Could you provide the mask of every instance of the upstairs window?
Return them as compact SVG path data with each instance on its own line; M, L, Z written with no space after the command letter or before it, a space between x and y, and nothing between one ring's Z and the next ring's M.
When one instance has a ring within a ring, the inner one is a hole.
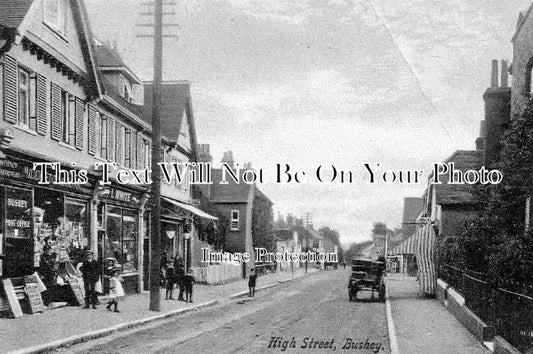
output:
M144 166L148 168L151 168L151 151L150 142L147 140L143 140L144 146Z
M76 136L75 109L75 97L67 92L65 91L61 91L61 121L62 129L61 140L66 143L70 145L74 145Z
M43 4L44 8L44 20L45 24L61 35L65 35L66 31L67 0L44 0Z
M239 211L237 210L231 210L231 215L230 230L233 231L238 231L239 229Z
M120 85L120 93L123 98L128 102L132 103L132 90L130 82L125 78L121 75L120 76L120 81L119 79Z

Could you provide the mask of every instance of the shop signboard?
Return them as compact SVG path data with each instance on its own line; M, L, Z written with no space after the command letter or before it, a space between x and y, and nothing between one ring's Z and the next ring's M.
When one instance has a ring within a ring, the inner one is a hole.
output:
M84 297L83 295L82 286L78 280L74 278L70 278L69 281L69 285L73 293L76 300L76 301L80 306L84 304Z
M13 285L10 279L6 278L7 279L2 279L3 287L6 297L8 301L11 312L14 316L16 318L23 316L22 310Z
M36 276L32 275L28 276L24 276L25 289L28 297L31 314L32 313L44 312L44 305L43 301L37 280Z
M41 173L39 169L34 169L33 162L27 161L10 156L8 159L0 160L0 179L13 180L30 184L45 186L42 182ZM54 183L56 171L51 167L46 167L46 173L49 177L45 179L49 181L48 185L60 189L83 194L92 194L94 184L89 182L84 184L72 183ZM66 167L60 166L63 173L68 175L70 171L74 171L74 169L70 169Z

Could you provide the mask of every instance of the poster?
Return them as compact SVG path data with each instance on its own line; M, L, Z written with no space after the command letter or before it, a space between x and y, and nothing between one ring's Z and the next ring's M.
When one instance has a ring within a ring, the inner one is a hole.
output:
M87 352L242 353L487 353L513 347L524 354L533 351L533 232L529 226L533 160L533 29L533 11L529 0L492 1L278 0L166 0L156 12L156 4L139 0L38 0L31 2L6 1L0 20L1 92L0 147L7 156L0 169L0 189L4 192L2 231L8 242L3 270L15 278L29 266L25 248L31 248L33 194L38 187L55 197L79 199L87 219L87 229L69 216L72 243L61 250L65 253L81 247L93 250L96 261L113 258L128 296L114 300L101 293L97 308L61 308L57 317L47 310L31 320L44 322L50 342L73 338L66 352ZM6 333L5 348L15 350L47 344L14 320L0 319L0 333ZM89 332L129 326L138 325L136 332L78 344ZM13 155L32 162L36 179L22 181L10 165ZM154 185L161 178L161 201L152 198ZM98 181L85 190L64 187L88 182ZM47 319L61 317L63 326L49 326ZM168 316L164 325L151 317ZM84 281L84 291L91 292L91 281ZM161 29L153 21L162 12ZM149 237L136 237L138 230L145 230ZM13 187L12 176L25 188ZM148 327L135 321L157 322ZM168 232L161 223L173 224Z

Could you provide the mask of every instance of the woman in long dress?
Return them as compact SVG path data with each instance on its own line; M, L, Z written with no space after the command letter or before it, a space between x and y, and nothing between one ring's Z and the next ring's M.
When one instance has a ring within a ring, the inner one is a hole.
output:
M110 306L114 305L114 312L120 312L118 309L118 303L125 295L122 285L123 278L120 275L120 271L117 267L112 271L113 275L110 279L110 290L108 299L108 303L106 307L109 311L112 311Z

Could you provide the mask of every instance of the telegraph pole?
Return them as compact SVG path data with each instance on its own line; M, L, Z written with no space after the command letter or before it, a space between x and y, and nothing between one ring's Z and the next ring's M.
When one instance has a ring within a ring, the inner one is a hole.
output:
M160 124L161 110L162 61L162 24L163 0L155 0L154 13L154 37L153 58L154 62L153 81L152 131L152 178L151 239L150 280L150 302L149 309L152 311L161 311L160 294L160 278L161 238L161 229L160 225L161 213L160 193L161 181L161 172L158 165L161 158L161 128Z
M151 250L150 259L150 297L149 310L161 312L160 277L161 239L161 227L160 223L161 217L161 173L159 165L161 161L161 96L162 76L163 54L163 37L178 37L175 35L163 35L163 15L176 13L163 13L163 5L175 5L175 2L168 2L163 3L163 0L156 0L153 2L143 3L143 5L154 6L154 12L140 13L144 16L154 16L153 34L138 34L136 37L153 38L153 60L154 64L153 75L153 87L152 124L152 152L151 177L152 181L151 188L151 223L150 246ZM140 27L151 27L153 24L139 24ZM164 26L172 26L177 24L167 24Z
M310 223L312 227L312 213L307 212L304 216L304 217L306 224L306 252L309 252L309 229ZM307 274L308 268L308 263L307 256L306 254L305 270L305 274Z

